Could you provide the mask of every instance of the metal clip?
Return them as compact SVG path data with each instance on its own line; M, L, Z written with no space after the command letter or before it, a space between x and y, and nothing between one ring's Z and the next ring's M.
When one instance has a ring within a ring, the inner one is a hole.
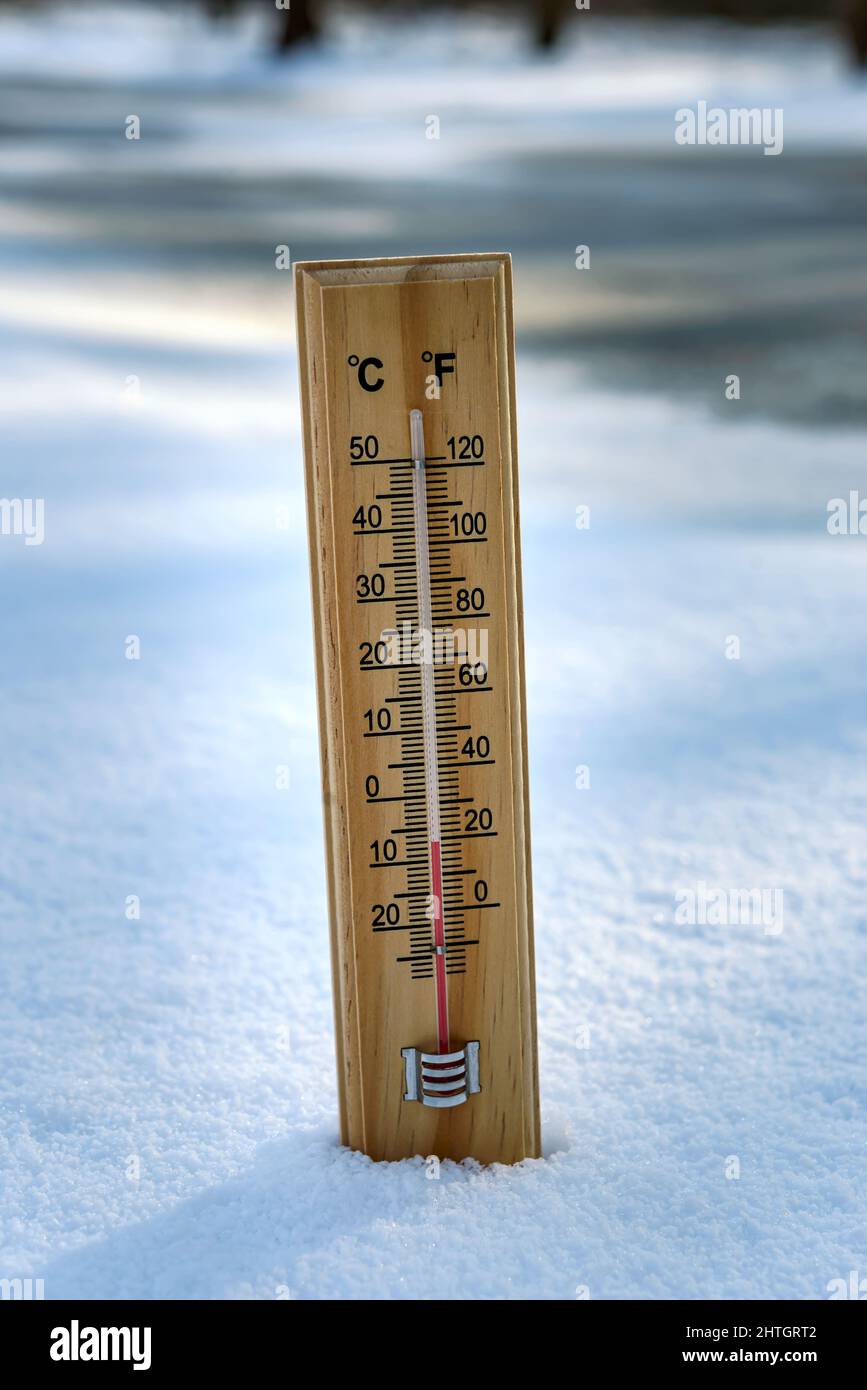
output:
M425 1053L414 1047L401 1048L405 1071L405 1101L418 1101L433 1108L450 1108L466 1102L468 1096L480 1092L479 1067L479 1041L471 1041L460 1050L446 1054Z

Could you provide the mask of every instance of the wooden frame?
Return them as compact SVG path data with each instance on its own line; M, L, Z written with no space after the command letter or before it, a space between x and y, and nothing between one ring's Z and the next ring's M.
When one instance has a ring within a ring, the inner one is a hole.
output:
M322 770L341 1140L381 1160L417 1154L509 1162L540 1153L516 443L511 258L503 254L299 263L295 280ZM437 728L442 725L449 889L444 889L449 997L456 1046L479 1040L481 1091L449 1110L405 1100L402 1048L435 1048L421 896L423 824L418 810L417 733L412 663L364 664L364 641L397 627L413 612L407 531L408 414L422 406L433 461L426 472L428 515L440 595L433 628L471 646L485 634L491 656L479 697L461 685L469 661L437 670ZM484 594L485 628L469 612L461 627L445 609L464 602L463 575L473 596ZM484 440L485 459L459 460L463 440ZM468 516L485 520L486 535L452 536ZM394 866L374 859L387 845L402 846ZM475 831L486 819L475 805L481 797L495 829ZM395 956L395 943L409 937L410 955ZM472 756L488 743L497 756ZM447 436L456 458L441 453ZM472 883L475 899L459 901Z

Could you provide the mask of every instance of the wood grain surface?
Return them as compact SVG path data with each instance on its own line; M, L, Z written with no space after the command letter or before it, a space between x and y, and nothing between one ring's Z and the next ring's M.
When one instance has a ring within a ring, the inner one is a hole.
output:
M508 255L493 255L298 264L296 287L342 1141L380 1160L422 1155L507 1163L540 1153L516 452L511 269ZM437 1051L437 1035L430 909L431 884L420 723L420 668L405 639L418 625L417 559L412 524L409 413L423 413L427 459L425 474L435 639L443 645L435 669L449 1034L453 1049L478 1039L481 1090L450 1110L404 1100L403 1047Z

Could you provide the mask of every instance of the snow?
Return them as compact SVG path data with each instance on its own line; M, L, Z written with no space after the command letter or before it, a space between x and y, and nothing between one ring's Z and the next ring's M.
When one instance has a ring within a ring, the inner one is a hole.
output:
M591 26L549 64L527 53L519 27L498 21L493 56L478 57L490 21L361 31L347 15L324 48L281 69L258 54L258 22L205 30L192 12L127 5L64 10L53 46L23 11L0 16L3 121L28 134L0 158L3 495L46 498L45 545L0 536L3 764L0 822L1 1276L44 1278L47 1297L294 1298L824 1298L829 1281L865 1267L865 889L867 540L828 536L826 502L864 484L865 412L850 341L833 338L843 304L858 297L863 178L864 86L848 79L835 37L669 25ZM411 1161L377 1165L338 1146L300 437L288 277L272 269L276 242L304 255L464 249L479 244L515 250L520 339L519 400L544 1158L509 1169ZM748 155L720 184L698 161L690 188L678 181L669 123L682 93L786 104L787 153L757 187ZM676 893L699 885L783 891L783 929L676 921ZM635 227L611 181L625 167L643 192ZM442 188L465 190L448 231L430 219ZM572 246L592 241L595 278L577 293ZM443 115L440 148L419 147L427 110ZM117 135L129 109L143 116L139 148ZM813 212L824 179L836 179L834 212ZM722 378L740 368L743 400L723 401ZM535 187L547 217L520 206L525 188ZM834 157L817 172L810 151L825 141ZM758 209L754 243L744 233L744 208ZM140 637L141 660L124 659L128 636Z

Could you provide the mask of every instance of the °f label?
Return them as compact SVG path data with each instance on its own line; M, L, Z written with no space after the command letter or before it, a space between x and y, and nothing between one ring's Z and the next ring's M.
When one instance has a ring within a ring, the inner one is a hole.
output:
M300 264L296 278L342 1136L344 1142L382 1160L420 1154L508 1162L539 1152L525 717L516 475L510 263L505 255Z

